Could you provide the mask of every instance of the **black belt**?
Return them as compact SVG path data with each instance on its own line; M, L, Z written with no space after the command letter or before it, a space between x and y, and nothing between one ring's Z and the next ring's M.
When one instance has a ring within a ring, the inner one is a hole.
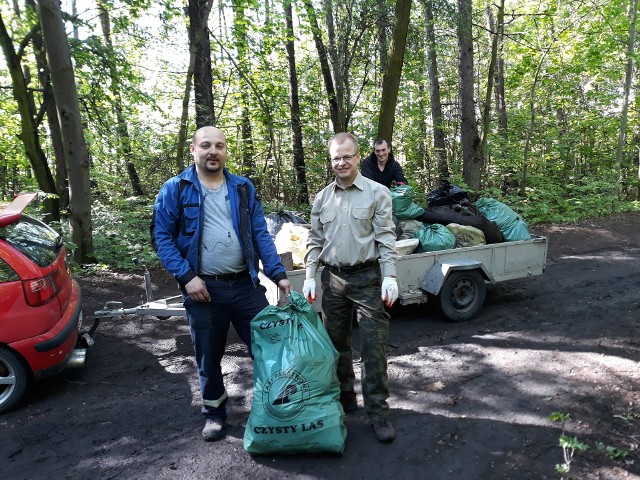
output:
M202 274L198 276L201 278L207 280L228 281L243 278L249 276L249 271L250 270L246 269L240 272L221 274L212 275L208 275Z
M350 266L339 266L325 265L331 270L346 273L354 273L365 269L374 267L378 263L377 259Z

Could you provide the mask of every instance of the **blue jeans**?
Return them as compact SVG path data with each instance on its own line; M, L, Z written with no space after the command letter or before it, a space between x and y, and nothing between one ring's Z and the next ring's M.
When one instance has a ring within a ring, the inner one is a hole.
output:
M227 395L224 385L221 367L221 361L225 351L229 328L231 323L251 354L250 322L268 303L265 295L266 289L261 285L254 287L250 276L233 280L204 280L212 300L208 303L195 302L183 293L184 304L190 326L203 402L202 413L208 419L226 419L226 409Z

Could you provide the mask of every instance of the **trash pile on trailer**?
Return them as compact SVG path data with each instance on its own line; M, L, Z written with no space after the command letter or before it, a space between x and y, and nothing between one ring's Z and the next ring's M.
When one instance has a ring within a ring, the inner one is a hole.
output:
M439 188L427 193L428 205L422 206L415 201L412 186L402 185L391 188L393 218L396 225L397 249L400 255L438 251L482 245L531 239L527 222L509 206L493 198L480 198L475 203L470 200L466 191L444 179ZM310 225L300 214L286 210L266 215L269 230L288 270L304 269L304 257L306 250L306 239Z

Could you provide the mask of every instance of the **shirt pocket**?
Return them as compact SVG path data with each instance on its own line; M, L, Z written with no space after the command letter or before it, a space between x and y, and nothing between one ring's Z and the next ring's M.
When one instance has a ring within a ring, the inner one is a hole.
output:
M320 223L324 225L328 224L332 222L336 219L337 214L337 210L327 210L329 211L324 211L320 212Z
M184 220L182 224L181 232L183 236L193 236L195 233L197 228L199 215L199 206L195 205L193 206L185 206L183 209L183 216Z
M358 208L353 208L351 214L354 219L352 222L353 233L358 237L365 237L371 235L373 223L372 220L375 210L373 207L362 207Z

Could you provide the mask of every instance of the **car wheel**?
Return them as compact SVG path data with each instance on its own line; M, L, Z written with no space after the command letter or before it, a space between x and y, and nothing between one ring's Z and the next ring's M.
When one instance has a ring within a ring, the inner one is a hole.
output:
M483 305L486 294L486 287L484 278L477 270L459 270L451 273L447 278L439 294L440 300L439 304L442 312L448 319L456 322L469 320L475 316Z
M29 374L20 357L11 351L6 349L0 348L0 413L3 413L11 409L21 398L26 390L29 379Z

